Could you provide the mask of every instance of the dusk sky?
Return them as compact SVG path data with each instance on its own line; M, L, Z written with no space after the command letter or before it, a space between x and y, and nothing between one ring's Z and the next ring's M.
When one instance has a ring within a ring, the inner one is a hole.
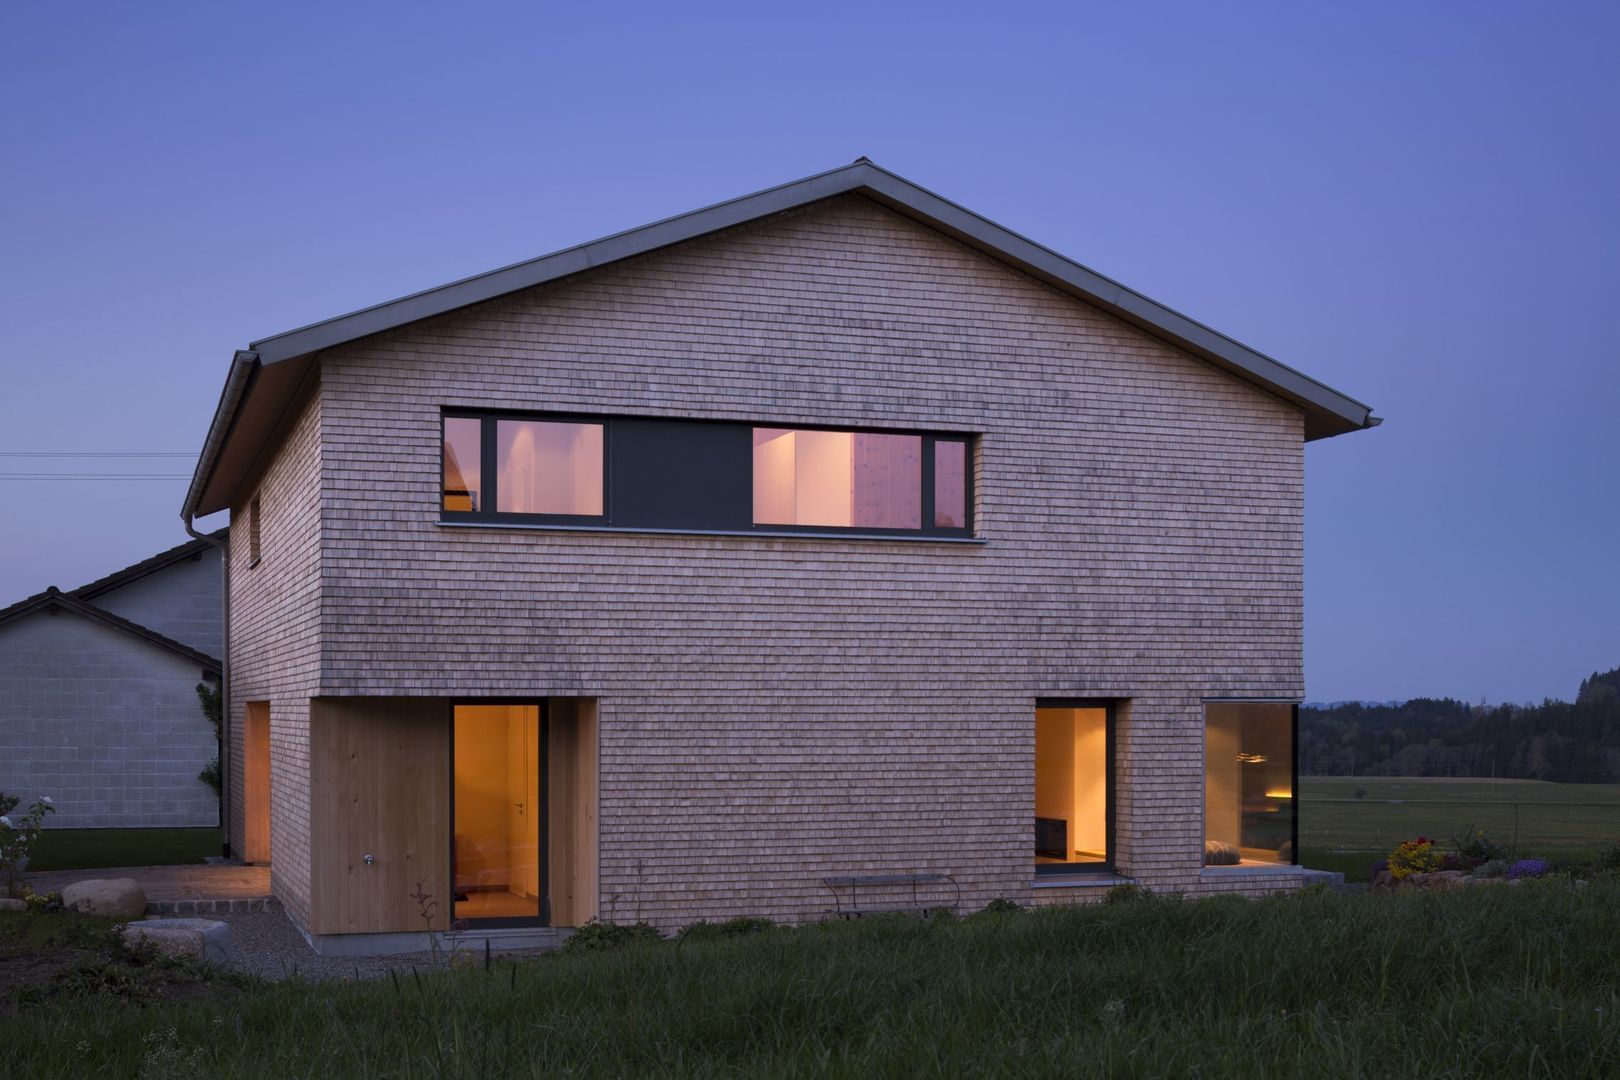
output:
M1443 695L1491 701L1571 697L1585 674L1620 665L1620 360L1612 314L1620 294L1620 8L1613 4L1209 4L1144 5L575 5L7 5L0 17L0 309L0 607L53 584L69 589L185 539L177 513L193 461L185 457L21 457L38 452L197 453L233 351L256 338L846 163L860 154L1373 405L1385 426L1311 445L1307 452L1307 691L1312 700ZM65 472L162 475L168 479L36 479Z

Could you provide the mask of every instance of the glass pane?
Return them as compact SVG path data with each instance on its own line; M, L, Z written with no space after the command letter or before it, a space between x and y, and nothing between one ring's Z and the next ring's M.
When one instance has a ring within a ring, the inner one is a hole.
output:
M758 428L754 429L754 523L767 524L908 529L921 528L921 436Z
M1106 733L1107 710L1103 708L1041 708L1036 710L1035 767L1036 793L1035 818L1035 864L1100 864L1107 860L1107 787L1108 767Z
M443 441L443 475L442 508L446 511L476 511L482 508L481 495L481 436L482 420L475 418L446 418L444 422Z
M1292 863L1294 819L1292 706L1285 704L1222 703L1206 705L1205 862L1213 866L1251 862Z
M958 441L935 441L935 505L934 526L940 528L964 528L966 524L966 443Z
M603 425L547 421L498 420L497 425L497 512L597 516L603 513Z
M542 787L539 772L540 720L538 705L456 706L454 712L454 918L535 918L541 915L539 857Z

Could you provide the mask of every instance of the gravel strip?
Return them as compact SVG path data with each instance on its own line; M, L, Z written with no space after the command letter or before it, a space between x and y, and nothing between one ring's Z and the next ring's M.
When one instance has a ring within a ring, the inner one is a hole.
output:
M226 914L217 917L229 925L233 952L229 968L268 979L279 980L297 977L313 981L333 979L379 978L391 971L427 970L434 967L433 953L427 952L382 956L322 956L313 951L282 911ZM445 967L445 958L441 952L438 966Z

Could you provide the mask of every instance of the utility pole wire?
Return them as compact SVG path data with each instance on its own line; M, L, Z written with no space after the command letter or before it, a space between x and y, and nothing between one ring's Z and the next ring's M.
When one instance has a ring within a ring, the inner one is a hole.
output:
M196 454L192 452L115 451L0 451L0 457L59 458L115 458L119 457L140 458L196 458Z

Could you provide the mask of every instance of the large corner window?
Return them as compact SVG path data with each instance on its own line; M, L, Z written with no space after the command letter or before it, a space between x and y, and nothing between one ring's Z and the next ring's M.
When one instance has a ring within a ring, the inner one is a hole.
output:
M752 534L812 533L971 538L972 443L969 436L784 427L642 417L584 417L447 410L442 419L441 519L445 521Z
M1290 703L1260 702L1222 702L1206 704L1205 773L1205 865L1290 864L1296 861L1297 830L1295 749L1297 707Z
M1034 860L1037 873L1065 873L1108 870L1112 864L1113 816L1113 709L1108 703L1074 703L1040 702L1035 712L1035 775Z

